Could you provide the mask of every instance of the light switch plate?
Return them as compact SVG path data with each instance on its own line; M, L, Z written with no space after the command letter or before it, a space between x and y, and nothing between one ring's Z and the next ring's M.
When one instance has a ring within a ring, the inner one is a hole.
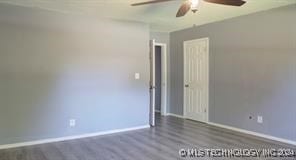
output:
M135 73L135 78L136 80L140 79L140 73Z
M71 127L75 127L76 125L76 120L74 119L70 119L69 122L69 126Z

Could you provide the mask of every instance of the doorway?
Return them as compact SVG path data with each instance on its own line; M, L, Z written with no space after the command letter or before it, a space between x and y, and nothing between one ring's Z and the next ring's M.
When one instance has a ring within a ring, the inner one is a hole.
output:
M208 116L209 82L209 38L201 38L203 39L198 39L184 42L184 118L190 119L202 122L208 122Z
M159 113L163 116L167 115L167 45L163 43L156 43L154 39L150 43L150 124L151 126L155 126L155 114L159 114Z

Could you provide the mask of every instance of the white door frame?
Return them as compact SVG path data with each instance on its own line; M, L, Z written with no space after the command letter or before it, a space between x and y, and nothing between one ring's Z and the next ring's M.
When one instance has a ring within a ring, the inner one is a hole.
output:
M186 75L185 76L186 72L186 53L185 55L186 50L185 45L187 42L191 42L204 40L207 41L208 46L207 55L207 67L206 72L207 74L206 79L207 86L206 103L207 114L206 115L206 119L205 123L208 123L209 121L209 38L207 37L205 38L196 39L192 40L184 41L183 44L183 117L186 118L187 118L186 113L186 100L185 102L186 94L186 90L185 83L187 80L185 79Z
M168 82L167 78L168 68L167 64L168 60L167 53L167 44L164 43L154 43L154 45L153 49L155 50L155 46L160 46L161 48L161 84L162 89L161 92L161 114L162 116L166 116L167 114L167 103L168 95L167 97ZM155 56L154 54L151 58L152 58L152 62L154 65L155 66ZM155 115L151 117L154 118L152 121L155 121ZM156 110L154 109L156 108L150 109L154 111ZM153 43L153 41L155 42L155 40L152 40ZM155 70L155 68L156 67L152 68ZM155 79L155 75L154 74L154 77ZM154 73L155 74L155 71L154 70ZM155 52L153 53L155 54ZM155 107L155 105L153 106Z
M160 46L161 48L161 115L166 116L167 114L167 88L168 84L167 77L167 45L164 43L155 43L155 46ZM155 61L154 62L155 64Z

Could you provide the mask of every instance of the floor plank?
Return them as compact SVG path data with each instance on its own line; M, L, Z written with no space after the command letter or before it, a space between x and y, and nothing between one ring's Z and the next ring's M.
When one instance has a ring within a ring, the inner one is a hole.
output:
M166 160L175 159L177 160L186 159L179 156L179 150L183 148L210 148L233 149L240 148L244 149L281 148L290 148L296 150L296 147L285 144L251 136L228 130L193 121L181 119L174 117L161 117L158 113L156 116L156 127L152 128L103 136L53 143L4 150L0 150L0 160L128 160L132 159L139 160ZM222 159L220 158L205 157L197 159ZM247 159L249 158L232 158L230 159ZM259 159L273 159L271 158L256 158ZM296 158L284 158L296 160ZM280 158L272 158L276 160Z

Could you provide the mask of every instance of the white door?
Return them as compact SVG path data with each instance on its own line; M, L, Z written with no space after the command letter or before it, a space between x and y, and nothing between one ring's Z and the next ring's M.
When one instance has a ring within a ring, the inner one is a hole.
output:
M199 39L190 41L184 41L184 114L185 118L203 122L208 122L208 104L209 72L209 41L208 37L203 39Z
M151 40L150 43L150 124L151 126L155 126L155 40Z

